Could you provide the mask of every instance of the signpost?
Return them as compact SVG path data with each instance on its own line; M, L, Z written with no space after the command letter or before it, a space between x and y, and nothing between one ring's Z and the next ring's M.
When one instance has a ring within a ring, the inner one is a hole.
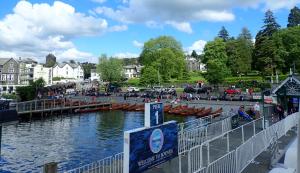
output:
M140 173L149 169L153 167L168 161L178 156L178 127L176 121L171 121L164 123L163 110L163 103L145 103L145 127L124 132L124 158L123 173Z
M124 132L124 173L140 173L153 167L163 163L178 156L178 132L177 125L176 121L170 121L162 125L149 128L146 127Z
M146 103L145 106L145 127L150 127L157 126L163 124L164 121L164 117L163 112L164 114L163 107L163 103Z

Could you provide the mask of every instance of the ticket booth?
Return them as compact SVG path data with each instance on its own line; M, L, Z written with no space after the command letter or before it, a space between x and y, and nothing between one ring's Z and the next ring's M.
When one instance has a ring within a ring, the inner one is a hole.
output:
M288 78L286 79L278 86L272 91L273 96L277 98L277 103L281 104L285 109L288 113L291 113L299 111L300 91L300 76L297 76L293 74L293 75L288 76Z

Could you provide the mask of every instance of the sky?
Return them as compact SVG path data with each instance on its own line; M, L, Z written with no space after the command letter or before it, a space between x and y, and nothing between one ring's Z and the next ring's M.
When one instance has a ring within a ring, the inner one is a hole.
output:
M162 35L172 36L181 43L184 50L189 53L193 50L201 53L206 43L213 40L217 35L222 26L226 28L231 36L238 36L242 28L246 27L250 30L253 38L263 25L264 12L268 9L273 11L277 21L283 28L287 26L287 20L290 9L300 5L300 0L62 0L58 1L44 0L0 0L0 58L7 58L14 57L31 58L43 63L47 54L52 53L57 57L58 61L67 61L72 59L81 62L97 62L100 55L105 54L109 56L121 58L134 57L138 57L143 47L144 42Z

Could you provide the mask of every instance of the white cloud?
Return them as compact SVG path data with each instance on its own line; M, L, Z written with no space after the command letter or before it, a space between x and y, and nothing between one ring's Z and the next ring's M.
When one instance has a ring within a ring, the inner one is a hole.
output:
M188 33L192 33L192 28L189 23L204 21L215 22L227 22L235 20L235 16L232 11L233 9L240 8L259 8L257 7L276 9L285 8L289 8L297 4L300 0L184 0L146 0L127 0L128 3L117 6L115 9L103 6L96 8L95 12L99 14L104 15L114 20L129 24L132 23L142 23L148 26L157 28L158 27L165 24L169 24L176 29Z
M133 43L134 46L138 48L142 48L144 45L144 43L142 43L136 40L134 40Z
M198 40L194 42L191 47L186 48L186 50L190 55L194 49L197 53L198 54L202 54L204 48L207 42L203 40Z
M117 53L114 55L112 56L114 57L121 58L119 59L126 58L135 58L139 57L139 54L127 52L123 52L125 53Z
M61 58L65 60L69 60L73 59L82 60L90 61L95 58L91 53L83 52L80 51L75 48L72 48L68 49L62 52L54 53L56 56Z
M175 28L180 31L185 32L189 34L191 34L193 31L191 27L190 23L186 22L179 22L171 21L167 21L166 24L173 26Z
M266 5L266 9L276 10L284 8L289 9L293 8L296 4L300 3L300 0L265 0Z
M19 1L11 14L7 14L0 22L0 52L4 52L18 56L35 58L40 61L44 61L44 57L51 52L56 52L57 55L66 55L65 59L71 57L68 55L74 55L73 59L86 58L89 53L82 52L76 49L75 45L70 41L74 38L82 36L89 36L102 34L108 31L108 25L106 20L90 16L76 12L74 7L59 1L56 1L51 5L45 3L33 4L27 1Z

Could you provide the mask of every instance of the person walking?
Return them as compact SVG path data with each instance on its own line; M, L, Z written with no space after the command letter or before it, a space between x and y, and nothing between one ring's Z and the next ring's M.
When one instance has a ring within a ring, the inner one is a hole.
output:
M254 106L254 110L256 115L256 119L260 118L260 106L258 102L256 102Z
M277 104L276 109L277 113L279 117L279 120L281 120L285 118L284 115L284 111L283 107L279 104Z

